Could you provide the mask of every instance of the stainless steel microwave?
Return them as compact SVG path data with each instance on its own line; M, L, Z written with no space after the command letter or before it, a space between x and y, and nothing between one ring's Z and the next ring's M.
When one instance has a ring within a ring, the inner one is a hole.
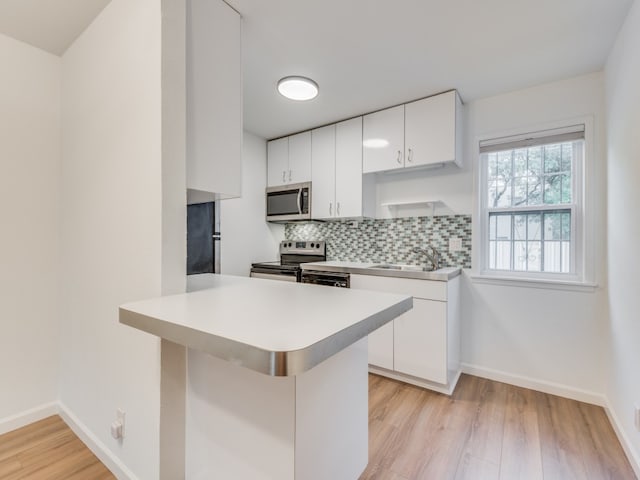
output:
M287 222L311 220L311 182L300 183L266 188L266 220L270 222Z

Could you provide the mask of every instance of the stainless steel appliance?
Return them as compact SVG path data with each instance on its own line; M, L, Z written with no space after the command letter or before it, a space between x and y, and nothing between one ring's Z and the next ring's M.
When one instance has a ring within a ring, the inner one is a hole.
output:
M350 274L347 273L307 270L303 270L301 276L301 282L304 283L344 288L350 288Z
M187 206L187 275L206 273L220 273L220 225L219 202L193 203Z
M266 188L266 220L270 222L286 222L311 220L311 181L305 183L293 184Z
M285 240L280 243L279 251L280 253L280 261L253 263L251 269L250 276L256 278L266 278L284 281L297 282L301 282L301 269L300 264L326 260L326 243L323 241L301 241Z

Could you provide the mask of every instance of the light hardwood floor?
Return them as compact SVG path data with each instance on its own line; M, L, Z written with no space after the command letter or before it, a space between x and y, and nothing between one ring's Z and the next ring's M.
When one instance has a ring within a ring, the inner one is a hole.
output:
M462 376L454 394L450 397L370 374L369 381L369 465L359 480L491 480L544 479L549 480L600 479L631 480L636 478L603 409L595 406L467 375Z
M66 425L59 416L55 415L22 428L0 436L0 480L16 480L20 479L39 480L107 480L116 479L109 471Z
M374 375L369 376L369 446L370 462L360 480L511 480L636 479L603 409L595 406L479 378L463 375L454 394L450 397ZM0 480L30 479L37 480L106 480L115 478L80 441L58 416L53 416L20 429L0 436Z

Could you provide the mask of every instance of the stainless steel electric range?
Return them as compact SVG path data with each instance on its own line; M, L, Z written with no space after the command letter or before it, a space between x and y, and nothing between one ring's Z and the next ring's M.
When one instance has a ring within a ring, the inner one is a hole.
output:
M323 241L301 241L285 240L280 243L279 251L280 253L280 261L253 263L251 269L250 276L256 278L266 278L284 281L297 282L301 282L301 269L300 264L326 260L326 243Z

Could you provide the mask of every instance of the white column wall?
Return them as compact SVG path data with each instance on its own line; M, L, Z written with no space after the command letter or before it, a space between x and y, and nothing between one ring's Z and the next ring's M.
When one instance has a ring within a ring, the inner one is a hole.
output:
M606 301L605 242L605 200L606 196L604 80L603 73L594 73L470 102L467 106L467 140L466 161L473 162L476 176L478 157L477 138L486 135L498 136L514 129L525 129L586 116L593 117L594 139L590 187L587 193L588 214L593 228L587 239L594 253L589 258L599 287L593 292L575 292L542 288L481 284L465 276L462 286L462 358L466 371L576 397L589 401L600 401L604 392L606 312L604 306ZM479 266L478 219L474 217L474 237L473 267ZM474 179L469 177L467 187L475 192ZM473 203L478 202L474 192Z
M163 221L161 98L161 6L159 0L113 0L62 57L63 112L62 219L62 322L60 403L93 443L102 448L126 475L143 479L158 479L159 451L160 355L158 339L118 323L118 306L124 302L160 295L162 287ZM109 428L118 407L126 411L126 436L122 442L112 439Z
M58 284L59 266L60 164L61 154L60 131L60 58L36 48L0 34L0 167L0 345L0 432L17 427L33 418L21 418L25 412L56 401L57 394L59 344Z
M640 408L640 289L638 279L640 268L640 252L638 246L640 235L640 147L640 43L640 3L636 1L630 11L609 58L606 68L607 127L608 139L608 221L607 225L608 239L607 261L609 280L609 294L608 298L610 347L609 351L606 392L613 414L629 449L629 453L635 460L636 471L640 476L640 432L634 425L634 405Z
M284 226L265 222L266 154L266 140L246 131L243 138L242 177L242 197L220 201L221 255L221 273L226 274L248 276L252 262L271 261L279 259L279 243L284 237Z

